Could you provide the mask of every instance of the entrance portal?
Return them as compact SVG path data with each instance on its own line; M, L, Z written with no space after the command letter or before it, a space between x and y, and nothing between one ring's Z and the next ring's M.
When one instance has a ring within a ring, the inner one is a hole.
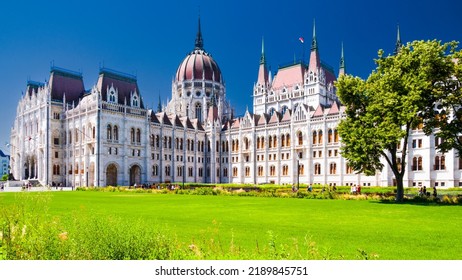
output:
M135 185L133 184L140 185L141 183L141 169L139 165L135 165L131 167L129 172L130 174L130 186Z
M117 186L117 168L115 164L109 164L106 171L106 186Z

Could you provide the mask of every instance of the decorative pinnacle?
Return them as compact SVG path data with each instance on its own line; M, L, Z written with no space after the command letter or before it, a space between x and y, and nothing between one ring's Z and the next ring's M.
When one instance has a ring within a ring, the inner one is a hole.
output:
M195 49L199 50L203 50L203 40L202 36L201 31L200 16L198 19L198 31L196 36L195 45Z
M317 45L316 33L315 20L313 20L313 35L311 47L311 50L317 50L318 46Z
M403 45L401 41L399 25L398 23L397 30L397 39L394 52L395 56L398 53Z
M262 49L260 61L260 64L265 64L266 62L264 51L264 39L262 36Z
M341 52L340 65L340 69L345 69L344 53L343 43L342 41L341 48Z

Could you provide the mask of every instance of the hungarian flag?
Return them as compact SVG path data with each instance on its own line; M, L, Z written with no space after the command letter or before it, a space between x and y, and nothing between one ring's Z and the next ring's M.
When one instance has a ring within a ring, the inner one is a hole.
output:
M304 38L303 37L299 37L299 41L303 44L304 42Z

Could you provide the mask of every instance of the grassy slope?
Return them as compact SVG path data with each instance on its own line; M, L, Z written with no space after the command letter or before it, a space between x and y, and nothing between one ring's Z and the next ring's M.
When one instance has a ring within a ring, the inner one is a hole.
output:
M88 192L52 192L53 197L49 212L54 215L63 215L83 211L97 215L101 214L121 217L134 220L141 219L148 224L168 231L186 244L209 240L220 241L224 247L228 247L232 239L237 246L253 250L257 247L267 246L269 238L268 231L272 231L278 243L293 244L295 238L300 244L307 235L316 243L320 250L325 250L334 258L357 259L359 248L370 254L377 254L380 259L461 259L462 208L458 206L433 206L384 204L379 202L363 201L292 199L248 197L174 195ZM0 202L2 206L10 202L14 194L2 193L0 197Z

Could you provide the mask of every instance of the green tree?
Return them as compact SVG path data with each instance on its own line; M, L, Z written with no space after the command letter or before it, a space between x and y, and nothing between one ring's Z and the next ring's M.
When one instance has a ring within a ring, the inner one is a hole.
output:
M412 130L417 128L427 116L432 117L431 112L426 116L424 112L435 111L429 109L435 107L439 98L445 89L441 84L451 78L454 64L450 55L455 46L454 42L442 44L437 40L431 41L413 41L400 48L399 52L394 55L384 56L384 52L380 49L376 63L376 68L366 80L348 75L341 76L336 84L338 95L342 103L346 108L345 112L346 116L339 124L339 133L342 140L342 155L347 159L350 166L356 171L371 175L382 170L386 162L392 171L396 180L397 188L396 201L402 201L404 194L403 178L405 171L409 136Z
M445 153L452 149L456 150L460 156L462 152L462 139L461 135L462 129L462 83L459 81L462 81L462 50L457 51L451 50L451 56L453 63L454 61L452 77L446 81L442 81L439 85L443 90L439 91L436 97L437 99L437 104L434 108L430 108L421 114L425 124L424 129L425 133L429 135L433 133L438 137L444 140L437 147L441 153ZM456 46L454 45L454 50Z

